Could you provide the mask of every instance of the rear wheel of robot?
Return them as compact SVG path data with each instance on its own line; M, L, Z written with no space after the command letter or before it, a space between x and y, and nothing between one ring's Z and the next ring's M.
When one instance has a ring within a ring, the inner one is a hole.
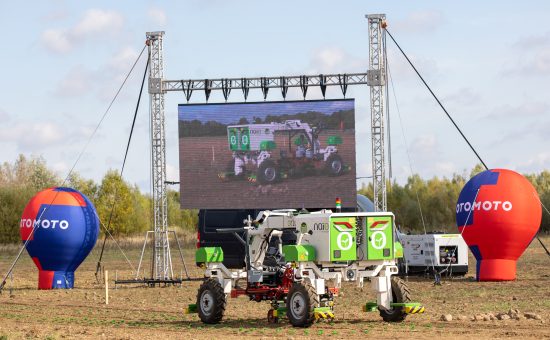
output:
M402 279L398 277L394 276L391 279L392 298L392 302L397 303L406 303L411 301L410 294L410 290ZM404 307L400 306L401 307L395 307L389 310L380 309L380 315L384 321L389 322L400 322L404 320L407 315Z
M198 313L201 321L207 324L215 324L220 322L223 317L226 305L226 296L220 283L215 278L209 278L203 282L199 288L196 305L197 305Z

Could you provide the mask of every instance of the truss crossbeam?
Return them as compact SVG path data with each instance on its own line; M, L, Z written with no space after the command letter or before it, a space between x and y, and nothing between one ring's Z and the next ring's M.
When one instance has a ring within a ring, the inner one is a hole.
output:
M222 91L226 100L232 90L242 90L246 98L250 89L261 89L266 97L268 89L279 88L285 98L288 88L300 88L305 95L309 86L317 86L321 87L323 94L327 86L340 86L345 97L348 85L357 85L366 84L370 82L366 73L352 73L348 74L331 74L309 75L287 76L240 78L195 79L171 80L162 80L162 91L181 91L185 93L187 100L189 100L193 91L199 90L204 91L208 98L211 91Z

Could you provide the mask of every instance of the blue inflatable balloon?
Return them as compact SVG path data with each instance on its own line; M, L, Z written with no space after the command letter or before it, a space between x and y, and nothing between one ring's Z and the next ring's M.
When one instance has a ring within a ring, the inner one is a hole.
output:
M53 187L40 192L31 199L25 208L20 223L20 232L23 243L28 240L26 248L39 271L38 289L74 288L74 272L90 252L96 243L99 231L99 221L94 206L86 196L74 189L62 187Z

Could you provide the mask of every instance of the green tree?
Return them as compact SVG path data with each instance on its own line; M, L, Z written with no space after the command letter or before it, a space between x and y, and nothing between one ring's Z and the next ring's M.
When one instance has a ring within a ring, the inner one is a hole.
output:
M99 190L99 193L95 205L100 221L104 226L109 228L109 232L114 235L123 234L129 234L135 231L135 226L131 225L132 217L135 213L135 208L131 188L120 176L115 170L109 170L102 180Z
M12 164L5 162L0 166L0 242L4 243L9 242L15 242L20 239L19 232L19 223L24 209L29 200L38 192L49 187L52 187L60 184L60 180L55 173L47 168L45 160L40 157L32 157L29 159L23 155L19 155L16 161Z
M180 209L180 195L179 191L168 190L167 194L168 202L168 223L170 227L178 227L184 230L188 230L192 231L196 230L196 228L198 221L198 211L195 209Z
M480 173L486 170L484 166L480 163L479 163L471 170L470 174L470 178L471 178Z

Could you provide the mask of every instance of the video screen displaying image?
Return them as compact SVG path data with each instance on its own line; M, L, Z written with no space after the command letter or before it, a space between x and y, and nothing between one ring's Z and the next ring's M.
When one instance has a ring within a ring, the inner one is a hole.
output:
M182 104L178 105L181 207L205 209L272 209L295 208L333 208L337 197L341 199L343 207L356 207L356 177L354 99L333 100L209 104Z

